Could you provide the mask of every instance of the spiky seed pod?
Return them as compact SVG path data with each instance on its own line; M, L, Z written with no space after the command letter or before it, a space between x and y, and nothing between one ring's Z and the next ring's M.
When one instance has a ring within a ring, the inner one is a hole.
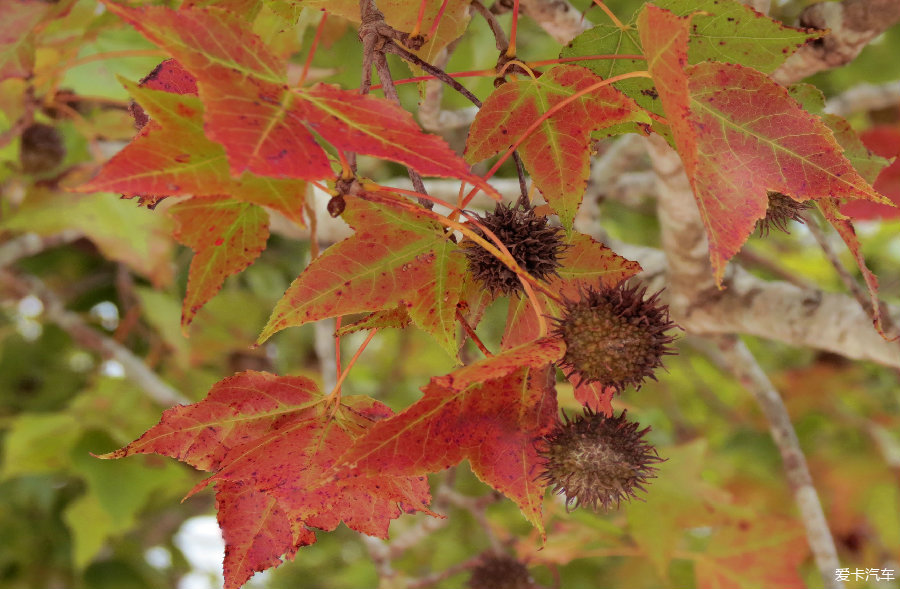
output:
M805 202L798 202L788 196L778 192L768 192L768 205L765 218L760 219L757 223L756 228L760 236L766 237L772 227L785 233L789 233L788 224L792 220L802 223L804 222L802 215L803 211L809 209L811 205Z
M20 152L20 162L23 172L30 174L42 174L50 171L57 167L65 158L66 150L62 134L55 127L40 123L34 123L25 129L21 135Z
M534 585L527 568L523 563L509 556L503 555L488 554L483 557L481 562L472 571L468 584L469 589L532 589Z
M647 377L655 379L654 370L662 365L662 357L676 353L668 346L675 338L664 333L676 325L669 319L668 306L657 302L661 291L645 298L646 288L637 284L629 287L623 283L616 287L603 286L582 290L580 300L564 300L563 317L554 319L557 325L555 331L566 342L566 352L560 364L569 377L576 375L581 383L598 382L619 392L629 384L639 388Z
M585 506L596 511L600 506L607 510L614 503L617 509L621 501L636 497L636 490L646 491L643 485L651 478L655 477L656 468L652 465L663 461L658 455L655 448L642 438L651 428L638 431L638 424L627 420L625 410L617 417L608 417L587 408L572 421L565 413L554 430L544 438L539 452L544 461L543 472L538 478L554 488L555 493L565 496L566 508Z
M501 240L517 263L528 273L539 280L548 280L557 273L562 252L566 249L561 228L550 226L547 218L536 214L533 207L526 205L511 205L499 203L494 211L479 217L479 221ZM517 275L493 255L478 244L468 240L462 243L470 271L493 294L501 293L507 295L522 291L521 283ZM476 227L475 231L485 238L482 231Z

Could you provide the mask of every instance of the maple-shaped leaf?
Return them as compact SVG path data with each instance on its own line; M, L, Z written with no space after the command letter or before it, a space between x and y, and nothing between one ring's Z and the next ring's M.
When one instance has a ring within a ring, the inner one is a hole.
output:
M586 91L603 80L587 69L577 66L563 65L554 67L538 78L525 78L503 84L491 94L482 106L470 128L465 153L467 160L473 163L504 151L521 140L518 149L524 164L538 188L566 228L570 228L585 190L590 170L590 135L592 131L629 122L651 123L649 117L629 98L612 86L603 86ZM526 137L526 130L549 113L547 117Z
M308 88L290 89L287 84L286 65L252 32L250 24L226 11L213 8L186 8L176 11L161 7L128 8L107 1L108 9L126 20L151 41L167 51L188 71L195 76L204 106L205 131L208 137L224 146L233 176L248 171L265 176L307 179L320 179L334 176L328 158L314 137L313 132L337 148L396 161L427 175L460 178L495 193L483 179L471 173L463 160L439 136L424 133L414 121L411 114L388 100L321 84Z
M220 290L225 278L246 268L258 257L265 248L269 234L268 225L268 214L259 206L235 201L224 196L195 197L175 205L168 211L177 223L175 237L196 252L191 262L186 293L182 309L182 326L185 330L200 308Z
M358 197L345 197L346 208L341 217L356 231L353 236L328 248L307 267L291 285L276 306L260 337L260 343L286 327L302 325L312 321L355 313L393 309L402 304L413 322L420 328L432 335L451 356L456 357L456 307L465 270L465 259L440 225L431 219L425 210L406 209L365 200L379 195L367 193Z
M489 380L465 377L457 379L453 374L434 378L423 388L424 396L401 413L376 424L360 437L342 458L359 475L377 473L409 476L439 471L467 459L477 477L514 501L528 520L543 533L541 510L544 486L537 481L541 462L534 443L552 428L555 422L557 407L555 392L546 367L541 365L549 356L512 368L500 355L486 360L482 366L505 364L512 369L503 376ZM469 366L464 371L478 369Z
M688 62L692 64L710 60L740 64L768 73L773 71L806 42L822 35L822 31L806 31L786 26L754 10L745 4L731 0L659 0L653 3L680 16L693 15L688 40ZM621 28L612 24L600 23L572 40L560 53L560 58L586 58L597 55L643 55L643 49L638 30L633 22ZM660 115L663 111L652 81L643 77L618 81L615 86L632 98L643 108ZM578 63L604 78L646 69L646 61L642 59L579 59ZM654 122L653 129L666 136L666 129Z
M549 290L569 299L579 299L580 289L600 284L612 287L642 271L640 265L617 254L606 246L587 235L572 231L565 238L564 242L567 246L560 259L562 265L559 269L558 276L553 278L548 285ZM528 297L517 297L510 301L505 332L501 342L502 349L507 350L534 340L540 336L538 319ZM550 317L559 317L562 311L557 303L538 291L537 296L542 306L541 314Z
M423 477L375 473L337 480L331 474L338 458L375 423L392 415L390 408L369 398L349 397L332 413L313 382L303 377L282 377L248 370L214 384L204 400L187 406L178 406L165 411L159 423L130 444L100 458L120 458L139 453L153 453L169 456L215 474L194 488L192 494L211 482L216 485L219 520L226 542L225 576L227 589L237 589L256 571L279 564L281 555L292 557L300 546L311 544L316 538L310 527L331 531L342 521L355 530L384 538L390 521L405 511L429 511L426 506L430 499L427 482Z
M755 10L750 6L734 0L654 0L654 5L680 16L692 15L689 32L688 55L689 63L696 64L705 61L725 62L747 66L766 73L773 72L800 47L809 41L824 36L824 31L799 29L787 26Z
M115 191L128 196L156 195L184 195L203 196L226 195L239 201L270 207L299 225L304 226L303 210L306 183L299 180L270 178L244 172L238 179L231 176L225 152L221 145L208 139L204 133L203 105L199 98L186 94L178 94L140 87L132 82L121 80L124 86L150 116L151 122L144 126L132 142L107 162L94 179L75 189L82 192Z
M41 21L49 10L48 4L40 0L4 0L0 5L0 20L3 24L0 34L0 82L9 78L26 78L30 76L34 65L35 51L34 42L35 28Z
M721 284L726 263L740 248L753 231L757 220L765 215L768 191L780 192L800 201L830 197L854 198L881 202L885 200L857 172L843 154L831 131L815 116L807 112L780 86L763 73L740 65L712 62L688 66L687 48L690 20L648 4L638 17L638 26L650 72L655 82L679 153L692 186L709 240L710 257L717 283Z

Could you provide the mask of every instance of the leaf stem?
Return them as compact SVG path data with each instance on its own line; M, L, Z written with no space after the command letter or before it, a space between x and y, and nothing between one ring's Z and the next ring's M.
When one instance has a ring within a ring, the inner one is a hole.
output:
M437 31L437 29L448 4L449 0L443 0L442 4L438 11L430 29L427 36L427 39L433 39Z
M322 16L319 22L312 42L299 80L298 81L297 86L302 86L306 79L313 59L315 55L328 14L324 9L322 12Z
M516 53L516 45L517 29L519 10L519 0L514 0L513 9L512 21L508 46L505 53L506 57L511 58L515 57Z
M461 312L457 308L456 312L456 316L461 325L468 336L484 355L489 358L493 356L491 353L480 339L474 329L469 324L463 316Z
M600 0L593 0L594 4L596 5L608 16L615 26L621 30L626 30L630 27L625 26L607 6Z
M340 370L340 363L338 363L340 374L334 388L328 396L324 399L325 403L332 407L332 412L336 409L340 402L341 394L341 387L344 380L359 357L377 332L379 328L373 328L369 333L364 341L353 356L344 370Z
M498 160L495 164L483 177L486 181L492 177L501 166L527 137L531 135L541 124L570 103L583 96L600 88L617 82L626 79L642 77L647 78L651 77L650 73L642 70L618 75L591 85L577 92L556 104L548 110L529 126ZM482 189L475 186L461 203L461 208L467 206L471 199Z

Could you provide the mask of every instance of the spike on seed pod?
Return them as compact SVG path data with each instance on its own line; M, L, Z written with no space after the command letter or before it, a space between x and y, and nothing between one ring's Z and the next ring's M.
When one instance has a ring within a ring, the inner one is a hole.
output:
M781 193L769 191L768 196L768 206L766 212L766 216L757 222L756 229L761 237L766 237L772 227L784 233L789 234L788 225L791 220L804 223L802 212L812 207L808 202L799 202Z
M566 352L560 364L568 376L578 376L580 385L596 381L619 392L629 384L639 388L647 377L655 380L654 371L662 365L662 356L675 354L669 345L675 338L664 332L676 326L669 318L668 307L657 302L661 291L645 298L646 288L636 284L630 287L623 283L616 287L603 286L582 290L579 300L564 300L563 317L553 319L556 323L555 333L566 342Z
M527 568L521 561L506 555L489 554L482 557L481 562L473 569L467 585L469 589L531 589L535 587L534 582L530 576Z
M539 452L544 462L540 478L558 494L565 496L566 508L585 506L597 511L600 506L607 510L614 504L617 509L621 501L637 497L636 491L646 491L644 485L655 476L656 469L653 465L663 461L654 447L642 438L651 428L638 429L639 424L627 420L625 410L617 417L609 417L585 407L584 413L571 420L565 413L552 432L545 436Z
M528 273L539 280L548 280L557 274L557 269L561 266L560 258L567 245L562 242L563 234L561 228L550 226L547 218L536 214L533 206L524 205L511 205L499 203L494 210L479 218L480 223L494 234L504 244L518 264ZM511 295L522 290L520 281L516 274L493 255L478 244L468 240L461 244L468 261L469 271L493 294ZM474 231L483 237L486 237L479 228L473 227Z

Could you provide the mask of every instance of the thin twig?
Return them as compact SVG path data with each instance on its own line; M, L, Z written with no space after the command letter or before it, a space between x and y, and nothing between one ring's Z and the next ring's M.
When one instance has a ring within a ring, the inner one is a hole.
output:
M41 236L35 233L25 233L0 244L0 268L4 268L23 258L29 257L51 248L70 243L82 237L82 233L76 230L65 230L57 234L50 236Z
M420 58L420 57L406 50L398 44L393 42L385 43L384 52L388 53L392 53L415 65L441 81L458 92L477 106L481 108L482 102L465 87L441 69ZM393 82L391 78L391 85L393 88ZM381 84L385 84L384 79Z
M419 578L406 581L405 585L406 589L421 589L434 586L451 577L476 567L482 560L482 556L478 555L451 566L442 571L433 573Z
M754 397L765 415L774 441L782 457L786 475L806 531L809 544L826 589L840 589L844 587L843 583L835 578L835 572L840 566L836 548L805 458L789 415L781 397L742 340L734 336L722 336L715 339L719 346L719 353L711 353L710 358L733 374Z
M490 10L488 10L480 0L470 0L471 6L485 19L495 38L496 49L501 53L505 53L508 49L509 43L504 31L496 17Z

